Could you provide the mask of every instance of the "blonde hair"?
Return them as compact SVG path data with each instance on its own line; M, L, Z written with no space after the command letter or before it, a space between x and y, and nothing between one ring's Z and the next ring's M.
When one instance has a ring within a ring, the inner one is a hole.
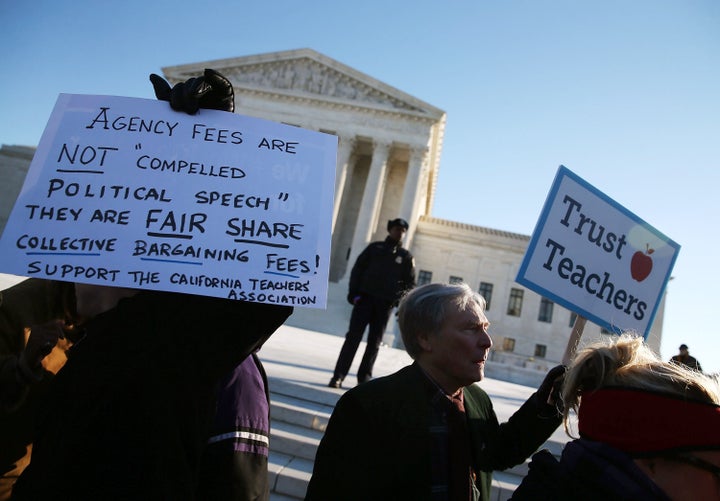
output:
M609 386L659 392L712 404L720 404L720 382L717 375L711 376L678 364L664 361L644 343L643 339L627 332L626 334L589 345L576 354L565 377L562 394L564 406L563 413L565 428L568 433L568 418L571 411L578 411L583 391L590 391Z

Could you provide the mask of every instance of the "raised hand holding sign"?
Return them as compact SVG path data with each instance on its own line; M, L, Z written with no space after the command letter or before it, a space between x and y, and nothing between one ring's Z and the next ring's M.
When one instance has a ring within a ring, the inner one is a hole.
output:
M169 101L172 108L177 111L183 111L190 114L195 114L200 108L234 112L234 92L231 82L217 71L210 69L205 69L203 76L191 78L184 82L177 84L171 88L167 81L160 76L152 73L150 77L157 99Z

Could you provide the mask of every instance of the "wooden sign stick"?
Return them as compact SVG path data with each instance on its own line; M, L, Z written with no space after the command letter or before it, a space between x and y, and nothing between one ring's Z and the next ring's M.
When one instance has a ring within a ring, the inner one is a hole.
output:
M562 360L562 364L567 366L574 356L585 326L587 319L584 317L578 315L576 319Z

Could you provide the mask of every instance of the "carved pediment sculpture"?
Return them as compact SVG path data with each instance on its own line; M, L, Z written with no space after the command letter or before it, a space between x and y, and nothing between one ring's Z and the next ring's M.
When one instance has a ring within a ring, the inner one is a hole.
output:
M237 88L252 90L273 91L293 95L310 97L314 96L334 100L370 105L377 107L432 116L443 112L404 93L309 49L298 50L206 62L204 64L221 72L230 79ZM196 64L163 68L170 81L178 82L198 74L202 70Z

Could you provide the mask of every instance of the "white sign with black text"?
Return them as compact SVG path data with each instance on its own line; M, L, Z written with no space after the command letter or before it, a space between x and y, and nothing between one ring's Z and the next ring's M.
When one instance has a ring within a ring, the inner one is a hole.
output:
M0 271L26 276L105 285L171 291L320 309L326 306L337 137L256 118L212 110L200 110L195 116L173 111L167 102L123 97L60 94L0 242Z
M679 251L679 245L566 168L561 165L554 181L516 279L518 283L571 310L612 332L635 331L647 338Z

